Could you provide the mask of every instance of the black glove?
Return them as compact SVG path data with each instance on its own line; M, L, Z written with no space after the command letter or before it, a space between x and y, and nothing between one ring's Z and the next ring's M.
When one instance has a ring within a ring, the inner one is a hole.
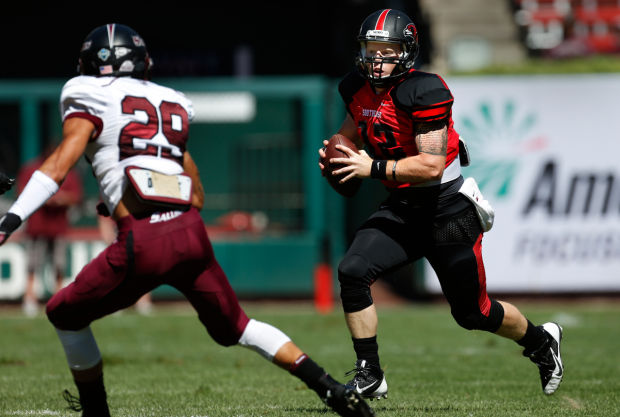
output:
M4 243L9 237L22 223L21 218L17 215L13 213L6 213L0 220L0 245L4 244Z
M15 182L15 179L9 177L3 173L0 172L0 195L11 189Z
M98 214L104 217L110 217L110 213L107 207L104 202L99 202L96 206L96 210Z

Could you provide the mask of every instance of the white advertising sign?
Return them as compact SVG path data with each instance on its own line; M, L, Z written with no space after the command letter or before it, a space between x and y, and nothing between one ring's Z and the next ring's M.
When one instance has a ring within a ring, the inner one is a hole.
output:
M463 169L463 175L475 177L484 196L495 209L495 225L483 238L483 255L489 292L590 292L620 290L620 75L594 75L445 78L454 96L453 117L456 129L467 142L472 158L471 166ZM437 293L441 291L434 273L427 263L427 290Z
M28 253L23 243L8 242L0 248L0 300L16 300L21 298L25 291L27 280ZM73 281L78 272L89 262L105 249L106 245L102 240L76 240L69 243L67 255L69 267L71 271L70 276L65 277L65 285ZM53 272L47 264L43 271L37 271L34 286L36 295L41 298L53 294L55 286Z

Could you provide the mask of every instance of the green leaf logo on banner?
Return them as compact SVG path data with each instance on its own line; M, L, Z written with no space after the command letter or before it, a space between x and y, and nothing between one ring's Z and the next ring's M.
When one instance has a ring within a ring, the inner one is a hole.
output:
M503 105L494 106L485 101L480 103L476 114L463 116L458 121L457 130L466 141L471 155L472 162L470 166L463 169L464 175L474 177L483 191L498 198L506 197L510 192L512 182L518 172L518 157L526 144L532 142L532 131L537 121L535 113L519 114L513 100L506 100Z

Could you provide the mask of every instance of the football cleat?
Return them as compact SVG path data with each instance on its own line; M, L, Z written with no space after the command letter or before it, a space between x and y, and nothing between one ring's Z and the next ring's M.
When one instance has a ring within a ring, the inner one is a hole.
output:
M346 373L346 375L355 374L354 378L347 383L346 386L352 389L363 397L368 398L372 400L376 399L387 398L388 386L383 372L367 363L366 360L357 360L354 369Z
M341 416L348 417L373 417L376 416L374 412L359 394L349 387L339 384L335 384L328 389L324 401L330 407Z
M527 357L538 366L540 375L543 392L548 395L553 394L558 388L562 380L564 367L561 359L560 350L560 345L562 337L562 327L556 323L548 322L540 326L547 336L547 342L541 347L534 351L524 351L523 355Z
M68 409L72 410L77 412L82 411L82 417L110 417L109 409L108 408L107 403L104 398L103 402L99 401L97 404L87 404L79 397L73 395L67 390L63 390L63 396L68 404Z

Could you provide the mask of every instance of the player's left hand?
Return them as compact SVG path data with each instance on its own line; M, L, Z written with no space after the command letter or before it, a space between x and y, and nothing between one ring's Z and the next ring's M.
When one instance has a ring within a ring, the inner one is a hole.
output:
M332 158L330 162L333 164L341 164L345 165L343 168L333 171L333 175L348 174L341 179L339 183L343 183L354 177L365 178L369 178L371 173L372 159L364 150L360 150L359 153L343 145L336 145L336 148L346 153L349 157L345 158Z
M0 195L4 194L7 191L11 189L15 182L15 179L9 177L5 174L0 172Z
M13 213L7 213L0 218L0 245L4 244L5 242L16 229L20 226L22 222L21 218L17 215Z
M321 174L324 178L326 176L325 171L325 167L323 163L322 162L325 158L326 157L325 150L328 144L328 140L323 140L323 147L318 150L319 156L319 160L318 164L321 172Z

